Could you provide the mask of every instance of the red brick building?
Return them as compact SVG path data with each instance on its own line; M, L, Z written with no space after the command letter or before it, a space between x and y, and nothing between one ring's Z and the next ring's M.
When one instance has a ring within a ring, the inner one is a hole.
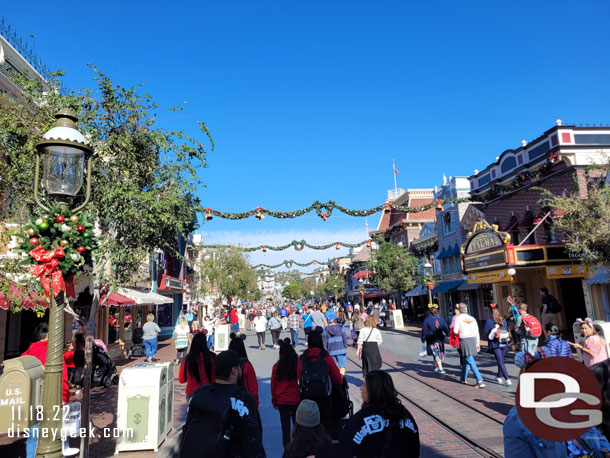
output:
M565 126L558 120L556 125L531 142L523 141L521 147L503 152L494 163L469 178L472 198L481 200L485 219L491 226L480 225L462 247L465 271L470 283L493 285L494 299L506 311L506 298L510 295L518 301L528 303L530 312L538 315L541 304L540 287L545 286L563 305L559 323L563 329L571 329L575 318L589 316L605 319L605 312L594 305L586 279L588 275L587 268L565 250L562 234L555 230L554 221L562 216L545 205L542 199L544 189L553 194L577 194L586 199L589 181L595 179L586 177L585 170L589 165L606 161L606 153L610 151L610 127L587 127Z

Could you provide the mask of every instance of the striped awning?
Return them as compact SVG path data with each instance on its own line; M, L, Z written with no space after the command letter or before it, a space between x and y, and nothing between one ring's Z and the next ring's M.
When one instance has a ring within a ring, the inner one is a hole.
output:
M610 269L597 269L593 277L587 280L587 284L606 284L610 283Z

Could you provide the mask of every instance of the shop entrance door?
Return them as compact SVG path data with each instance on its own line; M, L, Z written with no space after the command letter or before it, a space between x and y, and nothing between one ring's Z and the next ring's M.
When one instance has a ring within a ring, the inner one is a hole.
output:
M560 301L564 315L566 319L565 327L570 331L571 331L573 323L579 318L584 319L587 315L581 279L561 279L559 283L562 294Z

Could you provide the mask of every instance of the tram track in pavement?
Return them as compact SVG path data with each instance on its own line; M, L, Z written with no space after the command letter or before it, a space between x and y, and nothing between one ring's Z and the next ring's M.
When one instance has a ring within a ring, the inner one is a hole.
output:
M494 450L490 450L489 446L484 445L478 440L468 435L436 414L429 408L425 407L422 402L417 401L410 397L404 394L397 388L398 395L403 398L405 403L408 408L417 409L424 415L428 417L437 425L466 444L469 448L482 457L495 458L503 458L504 455ZM383 361L383 364L391 369L395 372L399 373L435 392L435 395L439 395L448 398L449 402L458 404L469 409L469 411L492 421L501 427L504 423L493 417L476 409L469 404L445 393L431 384L409 374L402 369ZM350 362L360 368L362 368L361 363L348 355L347 358Z

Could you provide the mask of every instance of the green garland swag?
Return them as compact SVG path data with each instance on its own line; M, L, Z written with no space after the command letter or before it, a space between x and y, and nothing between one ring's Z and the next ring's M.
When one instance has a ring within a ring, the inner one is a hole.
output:
M264 253L266 250L277 251L282 251L293 247L296 251L300 251L304 248L308 248L316 250L325 250L335 246L337 250L339 247L352 248L363 246L370 242L367 240L357 243L335 242L323 245L313 245L303 240L298 241L294 240L286 245L275 246L269 245L261 245L253 247L241 247L230 245L213 244L204 246L205 248L220 249L228 248L232 250L238 250L244 252L252 252L262 250Z

